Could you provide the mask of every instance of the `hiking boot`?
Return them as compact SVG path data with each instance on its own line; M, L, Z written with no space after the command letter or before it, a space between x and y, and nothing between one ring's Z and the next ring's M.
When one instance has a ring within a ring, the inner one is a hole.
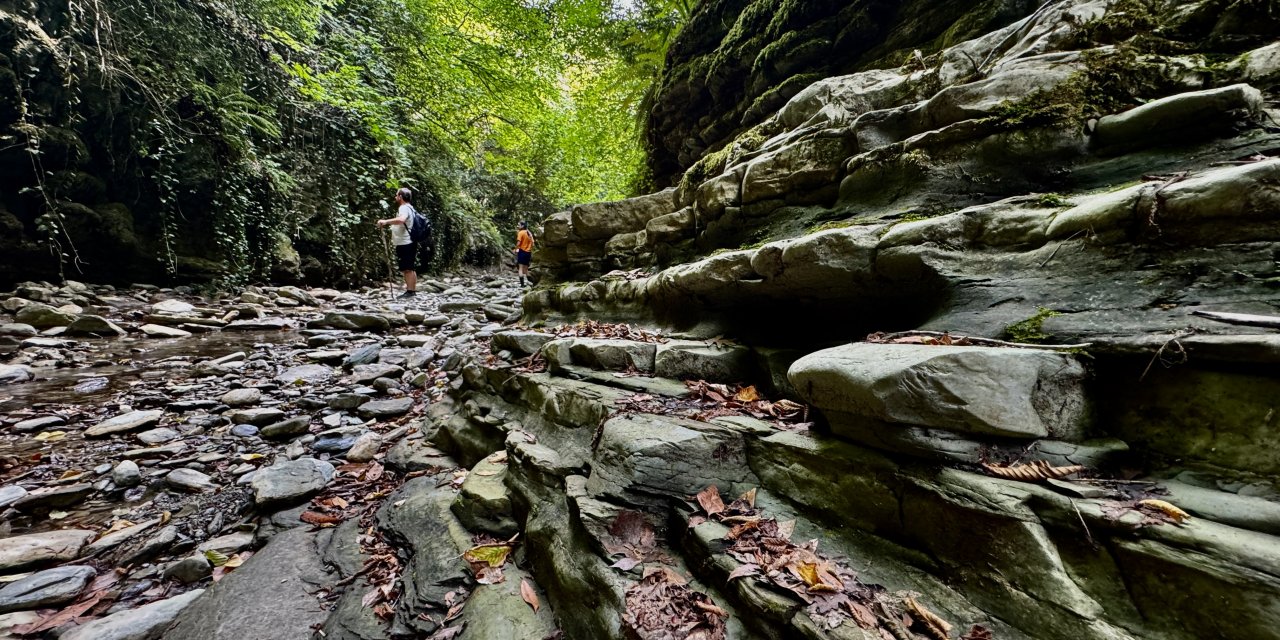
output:
M412 290L406 290L396 298L398 299L402 299L415 297L416 292Z

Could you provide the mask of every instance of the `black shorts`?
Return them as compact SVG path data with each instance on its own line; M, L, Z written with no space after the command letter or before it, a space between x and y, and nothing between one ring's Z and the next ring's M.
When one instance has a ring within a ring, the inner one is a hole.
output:
M517 250L517 256L516 261L518 265L531 265L531 252Z
M415 271L417 259L417 243L411 243L406 245L397 245L395 249L399 271Z

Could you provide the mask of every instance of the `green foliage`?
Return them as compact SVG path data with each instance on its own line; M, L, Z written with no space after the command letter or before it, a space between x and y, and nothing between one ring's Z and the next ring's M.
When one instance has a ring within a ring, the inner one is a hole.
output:
M1049 208L1061 208L1074 206L1074 203L1065 197L1056 193L1045 193L1038 196L1035 201L1038 206Z
M1043 324L1046 319L1062 314L1055 311L1041 307L1036 314L1024 320L1008 325L1005 329L1005 335L1014 342L1029 343L1039 343L1051 337L1043 332Z
M418 208L433 218L432 269L499 260L518 219L532 221L572 202L624 198L645 182L638 122L670 41L692 10L685 0L653 0L625 6L599 0L307 0L106 0L75 7L65 42L93 104L82 118L97 138L91 145L109 157L113 198L130 200L141 235L157 240L154 252L172 275L180 272L184 257L211 257L223 266L222 278L228 285L273 278L282 266L282 236L303 255L305 275L340 283L381 275L387 257L372 221L390 215L388 197L400 185L416 189ZM63 236L51 197L42 221L52 246Z

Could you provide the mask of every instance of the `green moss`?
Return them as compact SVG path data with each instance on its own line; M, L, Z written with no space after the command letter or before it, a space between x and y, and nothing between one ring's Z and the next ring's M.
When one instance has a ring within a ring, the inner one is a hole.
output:
M845 220L838 220L822 222L811 226L806 229L805 233L810 234L833 229L845 228L855 226L856 222L850 218Z
M1042 342L1050 337L1043 332L1043 324L1046 319L1062 314L1041 306L1036 314L1024 320L1008 325L1005 329L1005 334L1007 338L1015 342L1030 343Z
M1040 194L1036 199L1036 205L1049 208L1058 208L1074 206L1074 203L1062 195L1055 193Z

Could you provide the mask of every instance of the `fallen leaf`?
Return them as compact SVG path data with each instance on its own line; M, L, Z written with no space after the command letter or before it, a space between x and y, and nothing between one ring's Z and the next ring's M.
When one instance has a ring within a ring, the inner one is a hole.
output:
M1024 481L1033 481L1051 479L1058 479L1084 470L1085 466L1077 465L1055 467L1046 461L1041 460L1023 464L1018 464L1007 466L981 465L991 474L1001 478Z
M34 437L35 441L46 442L54 442L59 441L65 438L67 432L61 431L47 431L39 434Z
M1176 506L1166 501L1155 499L1146 499L1138 501L1138 505L1159 511L1173 520L1177 523L1183 523L1191 517L1188 513Z
M760 569L759 565L755 564L743 564L731 572L726 580L728 583L735 579L740 578L759 575Z
M501 567L506 561L512 549L510 545L504 544L494 544L490 545L481 545L468 550L464 553L463 557L468 563L477 564L482 564L492 567Z
M60 520L65 518L69 516L69 512L61 511L53 511L48 514L48 518L51 520Z
M343 518L309 510L303 512L300 516L300 520L309 524L321 526L333 526L342 522Z
M712 485L697 494L696 498L698 503L708 515L715 515L725 510L725 505L719 494L717 485Z
M754 386L745 386L733 396L734 400L744 403L754 402L761 399L761 397Z
M527 579L522 578L520 586L521 595L525 602L529 604L535 613L539 610L540 606L539 600L536 593L530 584Z
M618 560L618 561L611 565L611 567L626 572L631 570L640 563L638 559L628 556Z
M229 557L219 551L214 549L210 549L203 552L205 557L214 567L220 567L224 565L229 561Z

